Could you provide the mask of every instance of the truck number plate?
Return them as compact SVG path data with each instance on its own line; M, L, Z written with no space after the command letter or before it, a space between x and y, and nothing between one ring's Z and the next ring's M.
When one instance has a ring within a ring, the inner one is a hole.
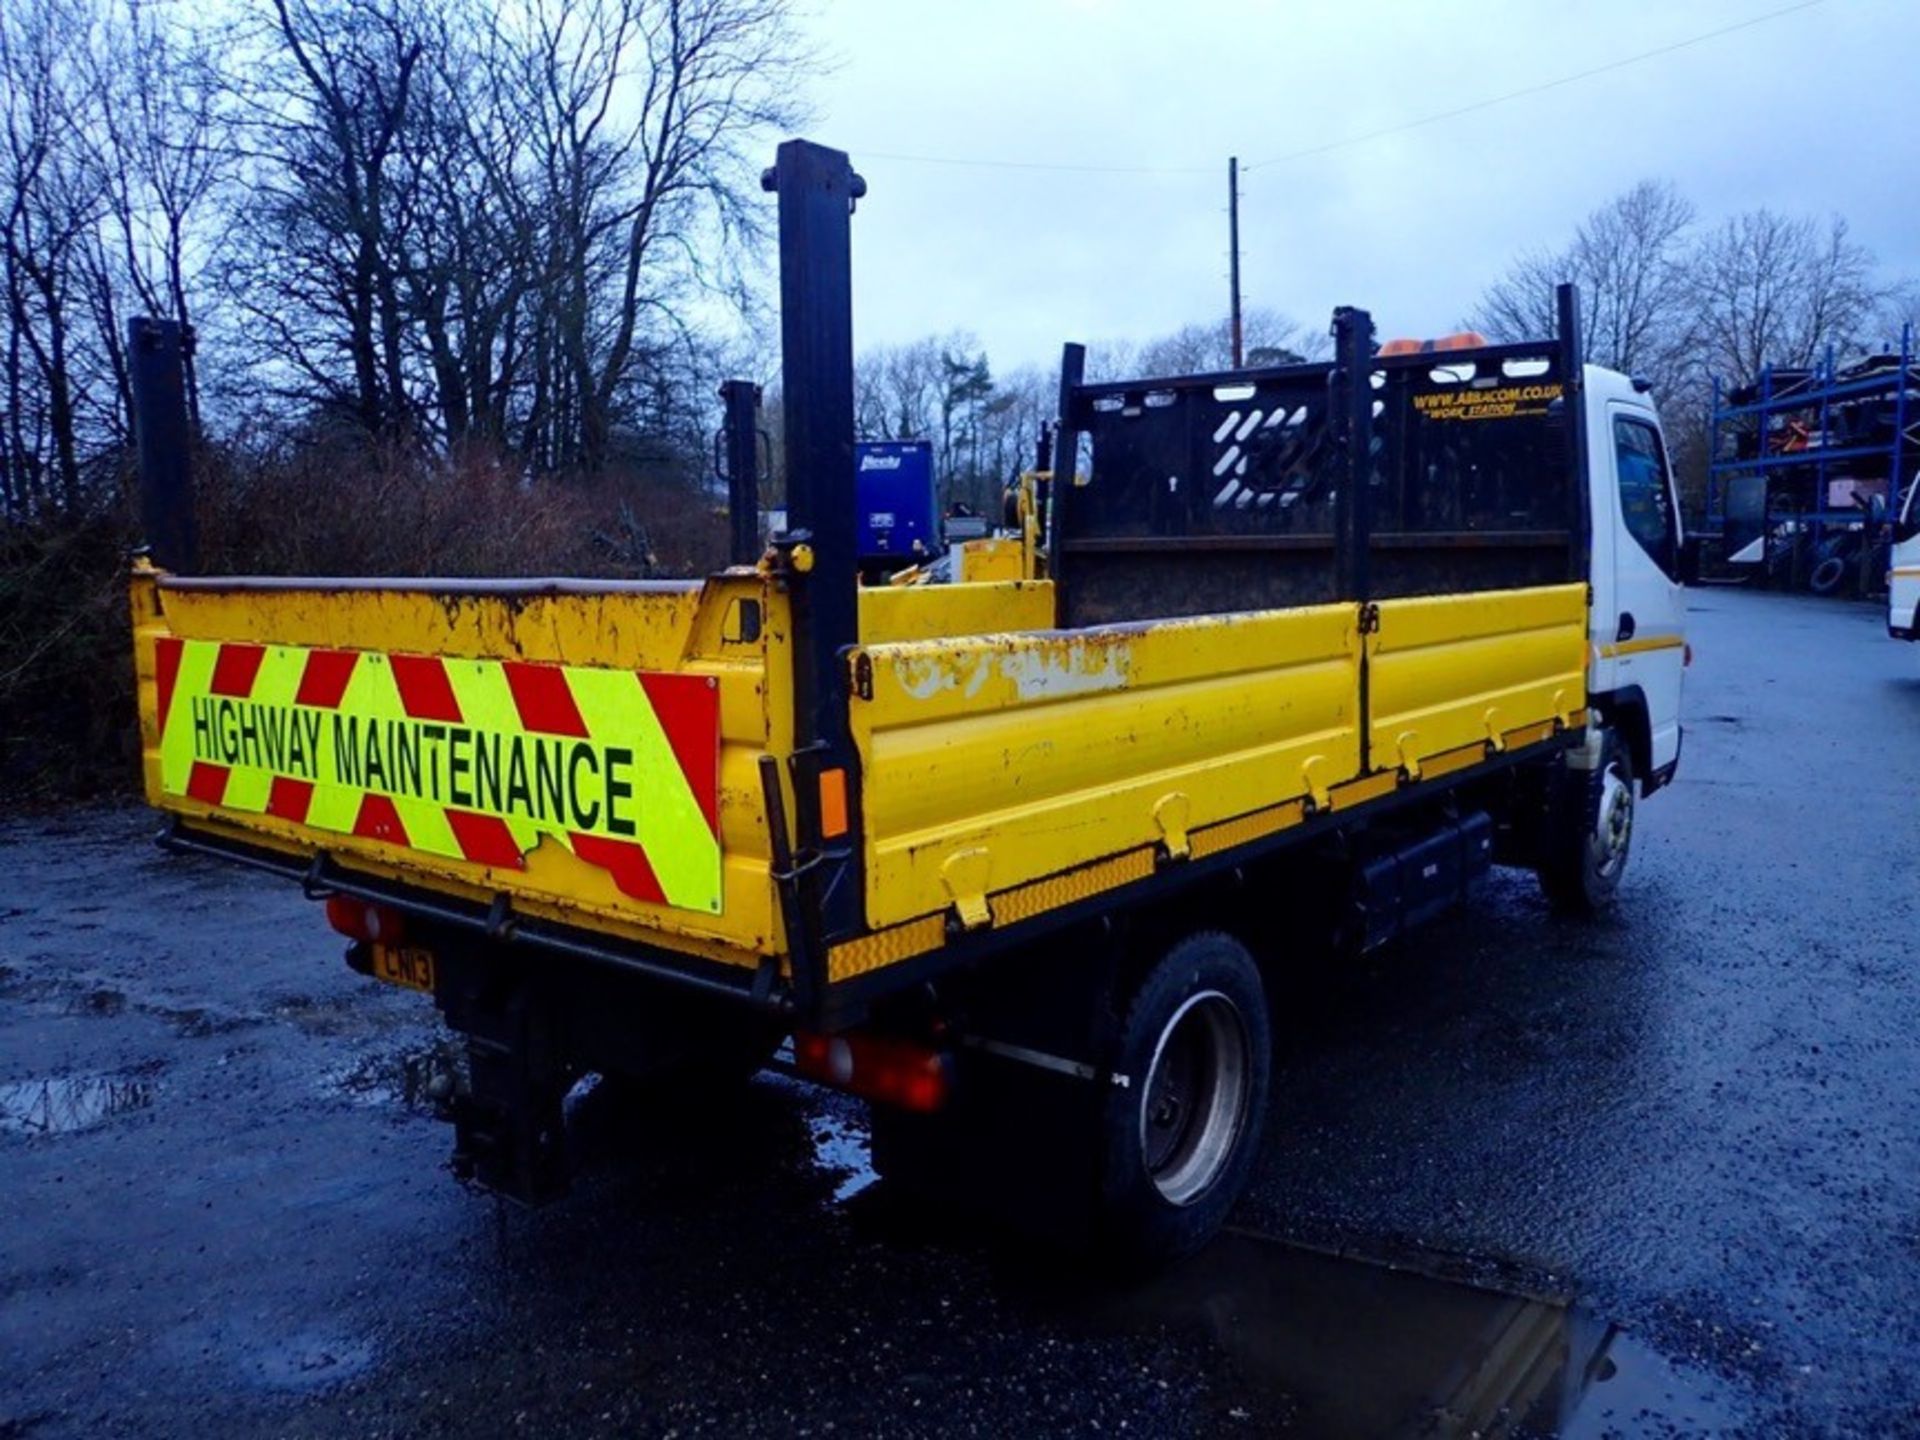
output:
M430 994L435 991L435 966L433 954L424 948L375 944L373 948L373 973L375 977L388 983Z

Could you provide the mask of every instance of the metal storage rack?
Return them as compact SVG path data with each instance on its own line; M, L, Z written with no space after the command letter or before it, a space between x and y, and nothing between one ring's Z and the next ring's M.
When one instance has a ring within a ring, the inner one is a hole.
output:
M1718 376L1714 382L1707 483L1707 531L1726 536L1728 483L1739 475L1767 476L1763 529L1770 545L1781 524L1795 524L1816 548L1830 531L1859 528L1866 517L1858 506L1831 507L1829 480L1846 478L1886 481L1886 516L1896 515L1920 453L1920 357L1915 354L1913 326L1903 326L1899 347L1879 367L1858 373L1858 366L1837 367L1832 346L1814 368L1766 366L1750 385L1738 388L1753 397L1734 404ZM1891 414L1887 438L1866 443L1833 444L1837 406L1858 412L1879 402ZM1728 457L1724 452L1727 437L1749 431L1754 437L1754 454ZM1773 450L1772 436L1797 425L1806 439L1802 448Z

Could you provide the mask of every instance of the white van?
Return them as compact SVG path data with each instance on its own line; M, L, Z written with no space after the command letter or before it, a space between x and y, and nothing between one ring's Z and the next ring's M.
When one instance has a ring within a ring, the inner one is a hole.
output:
M1905 494L1901 511L1895 522L1889 565L1888 585L1889 595L1888 628L1893 639L1920 640L1920 471L1916 473Z

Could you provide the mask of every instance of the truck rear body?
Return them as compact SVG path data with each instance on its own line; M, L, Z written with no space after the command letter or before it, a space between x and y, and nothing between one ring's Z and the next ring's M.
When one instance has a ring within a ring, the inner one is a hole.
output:
M190 827L306 862L323 851L344 867L488 906L504 894L523 913L750 970L785 951L760 758L793 752L785 596L765 577L728 575L689 585L203 580L147 574L136 578L137 645L148 799ZM1153 873L1157 856L1207 855L1304 820L1581 723L1586 614L1581 586L1382 602L1370 633L1353 606L1323 606L1062 631L1051 628L1051 581L863 591L863 642L852 655L867 929L832 946L829 979L842 980L945 945L949 914L966 930L1047 910L1048 893L1086 895ZM987 621L1010 625L997 633L941 634Z
M1043 937L1077 921L1106 925L1225 876L1243 881L1296 846L1341 860L1357 879L1323 907L1368 945L1435 910L1504 845L1521 856L1551 814L1602 811L1622 783L1655 788L1678 761L1677 511L1654 416L1626 381L1583 366L1570 291L1562 294L1560 334L1527 344L1376 354L1364 312L1337 312L1333 361L1225 374L1085 384L1079 347L1066 348L1051 471L1028 476L1015 573L1045 578L861 587L852 416L845 157L795 142L780 153L789 523L758 564L687 582L212 579L136 570L133 603L147 797L170 817L170 844L231 855L415 917L456 964L433 983L450 1022L506 1055L548 1054L535 1014L584 963L641 990L568 992L580 1054L529 1074L480 1076L466 1131L502 1148L487 1175L526 1174L568 1069L626 1063L621 1027L644 1028L678 988L819 1036L889 1017L895 1032L957 1033L935 1013L944 976L989 976L1010 997L1047 984L1064 962ZM1097 1076L1108 1026L1052 1032L1065 1072ZM1626 539L1612 476L1614 443L1636 447Z

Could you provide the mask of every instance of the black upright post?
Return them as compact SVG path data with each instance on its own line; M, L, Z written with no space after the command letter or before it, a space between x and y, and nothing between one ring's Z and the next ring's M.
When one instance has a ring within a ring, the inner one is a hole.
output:
M796 741L794 789L801 844L819 852L809 874L807 911L827 940L858 929L863 911L857 862L858 766L849 728L847 650L858 643L858 617L850 223L854 203L866 190L845 153L802 140L783 142L762 184L778 195L784 433L787 475L788 532L780 541L792 593ZM846 824L829 815L823 793L845 794Z
M796 596L795 637L802 654L798 685L801 744L845 739L845 705L831 681L838 671L840 650L857 642L857 593L850 222L852 203L864 189L845 153L796 139L779 146L775 167L764 179L778 195L784 419L789 537L810 549L812 563Z
M1084 379L1086 350L1082 344L1069 343L1063 346L1058 404L1058 417L1053 438L1049 513L1047 521L1048 575L1057 582L1062 578L1065 563L1064 542L1067 509L1071 503L1081 435L1078 425L1077 391ZM1056 590L1056 610L1060 606Z
M761 552L758 515L759 411L761 396L760 387L746 380L728 380L719 388L724 407L724 451L729 505L730 561L731 565L753 565Z
M1576 286L1564 282L1555 289L1556 315L1562 377L1571 484L1569 525L1571 578L1576 581L1589 578L1591 566L1591 529L1584 373L1585 350Z
M177 573L191 573L197 566L197 543L184 363L191 337L178 322L140 317L128 321L128 348L144 537L154 564Z
M1239 220L1239 174L1237 157L1230 157L1229 166L1230 291L1230 332L1232 369L1238 370L1244 366L1244 348L1240 264Z
M1339 472L1335 499L1336 577L1339 598L1365 602L1371 598L1369 573L1371 454L1373 398L1371 382L1373 324L1366 310L1341 306L1334 313L1335 365L1329 377L1329 409L1337 444Z

